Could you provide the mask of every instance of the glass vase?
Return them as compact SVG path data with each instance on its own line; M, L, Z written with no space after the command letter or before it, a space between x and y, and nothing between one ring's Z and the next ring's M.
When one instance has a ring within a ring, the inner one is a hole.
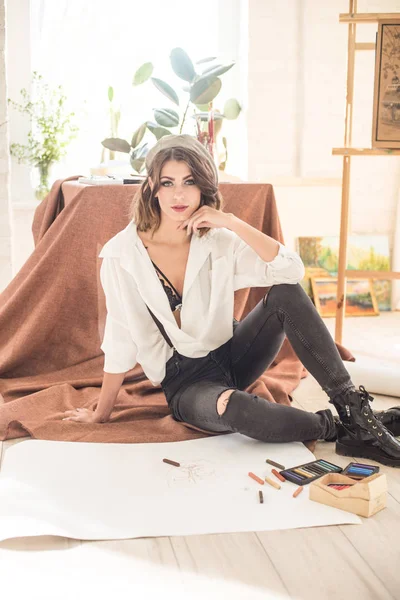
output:
M41 201L46 197L50 190L49 180L52 163L44 163L35 166L32 183L35 190L35 198L40 201Z

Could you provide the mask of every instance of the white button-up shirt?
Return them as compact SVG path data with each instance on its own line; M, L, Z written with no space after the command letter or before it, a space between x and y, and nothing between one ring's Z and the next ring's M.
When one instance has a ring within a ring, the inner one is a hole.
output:
M142 241L138 235L135 222L131 221L125 229L119 232L104 245L99 255L103 259L100 271L100 277L106 300L107 313L103 340L101 348L105 355L104 373L123 373L133 369L138 362L154 386L159 385L165 376L165 365L174 350L168 345L147 309L146 304L162 324L173 345L180 354L195 358L204 356L227 341L233 334L234 290L251 287L264 287L283 283L296 284L303 278L305 270L300 256L279 243L279 253L270 263L262 260L256 252L236 234L227 228L214 228L201 238L192 233L183 289L180 329L170 307L169 301Z

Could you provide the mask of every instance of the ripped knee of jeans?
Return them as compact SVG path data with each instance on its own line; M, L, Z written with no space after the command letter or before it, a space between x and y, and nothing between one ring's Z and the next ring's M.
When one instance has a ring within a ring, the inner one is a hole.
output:
M231 395L237 390L233 389L228 389L230 390L225 390L219 397L217 401L217 412L220 417L225 411Z

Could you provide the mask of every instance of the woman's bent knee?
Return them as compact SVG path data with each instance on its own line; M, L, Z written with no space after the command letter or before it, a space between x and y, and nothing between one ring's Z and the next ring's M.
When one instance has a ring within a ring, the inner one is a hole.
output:
M225 390L219 397L217 401L217 411L220 416L225 412L227 405L229 401L230 397L235 390L236 389L232 389L228 390Z

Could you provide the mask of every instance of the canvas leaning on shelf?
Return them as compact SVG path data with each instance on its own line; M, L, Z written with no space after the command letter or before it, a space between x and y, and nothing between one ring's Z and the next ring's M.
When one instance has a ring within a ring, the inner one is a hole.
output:
M374 316L379 315L379 311L371 280L357 279L352 280L348 279L346 286L346 303L345 312L346 316ZM334 317L336 313L337 283L337 279L328 277L326 278L319 278L311 277L311 282L315 306L319 313L323 317Z
M311 284L311 277L317 278L338 277L339 240L339 236L323 236L319 237L297 237L297 251L302 259L306 269L305 276L300 284L312 300L314 299ZM388 234L357 234L348 237L347 270L390 271L391 261ZM392 283L389 279L371 279L379 311L391 311Z

